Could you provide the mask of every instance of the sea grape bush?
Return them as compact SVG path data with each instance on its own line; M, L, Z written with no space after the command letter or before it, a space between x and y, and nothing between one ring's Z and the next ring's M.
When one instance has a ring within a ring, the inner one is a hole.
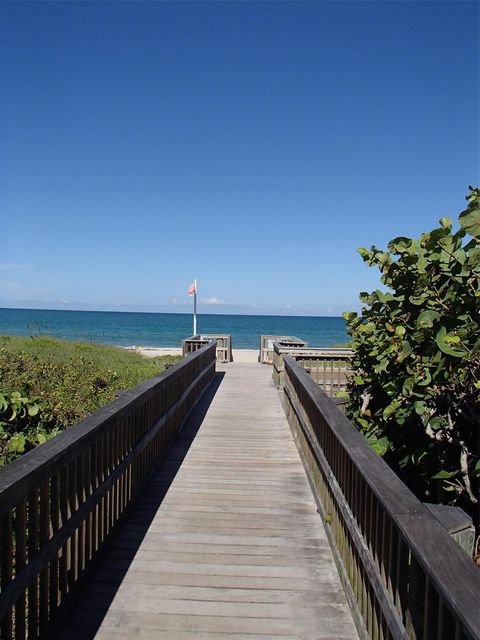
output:
M387 252L374 247L358 250L365 262L380 269L382 282L386 290L359 294L364 305L360 316L350 312L344 314L353 343L353 376L349 383L348 415L376 449L419 497L431 501L448 502L470 508L479 500L480 383L480 189L470 188L467 207L458 218L460 227L454 232L451 218L441 218L439 227L414 239L399 237L389 242Z
M0 466L6 464L25 452L45 442L55 436L60 431L60 425L42 400L38 398L28 398L16 391L9 394L5 393L0 394Z
M13 460L34 447L43 443L114 399L118 391L133 388L138 384L164 371L166 364L177 361L177 357L146 358L128 351L104 345L61 341L45 336L26 338L11 336L0 336L0 467Z

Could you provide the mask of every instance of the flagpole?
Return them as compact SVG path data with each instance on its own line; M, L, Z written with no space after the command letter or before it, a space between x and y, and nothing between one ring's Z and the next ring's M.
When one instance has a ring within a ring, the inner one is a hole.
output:
M195 278L194 283L194 303L193 324L193 336L197 335L197 319L196 315L197 309L197 281Z

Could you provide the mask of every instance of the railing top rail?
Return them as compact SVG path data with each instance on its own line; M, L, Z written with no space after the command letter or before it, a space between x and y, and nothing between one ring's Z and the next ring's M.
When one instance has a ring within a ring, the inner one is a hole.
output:
M293 355L294 357L303 356L316 356L322 358L326 357L351 358L353 355L353 350L349 348L321 347L306 347L305 344L288 346L284 345L280 340L273 343L274 352Z
M353 355L353 351L350 349L343 349L321 348L300 348L295 350L295 351L292 355L296 358L304 356L309 356L323 358L327 357L332 358L351 358Z
M215 351L215 342L211 342L189 355L165 371L132 389L124 392L121 396L61 433L51 440L27 453L0 469L0 515L17 504L23 498L28 496L35 487L59 471L78 455L80 449L93 441L111 426L112 422L129 414L158 391L171 380L182 374L183 370L200 358L209 350Z
M466 629L475 637L479 636L478 596L480 584L480 570L456 544L432 514L416 497L372 448L349 420L340 412L331 400L296 362L293 356L285 355L284 360L286 373L296 379L303 387L309 398L335 435L345 452L395 524L399 533L403 538L443 598L456 614Z
M269 340L273 340L281 342L284 341L291 341L304 342L303 340L295 336L275 335L261 335L261 337L264 341Z

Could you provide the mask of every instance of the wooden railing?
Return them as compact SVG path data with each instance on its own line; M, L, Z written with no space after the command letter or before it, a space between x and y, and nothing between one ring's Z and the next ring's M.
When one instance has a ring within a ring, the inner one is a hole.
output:
M259 362L265 364L273 364L274 350L273 346L275 342L281 344L283 348L294 347L306 347L308 343L294 336L263 335L260 336L259 357Z
M308 348L301 345L292 346L281 342L273 342L273 379L278 389L283 385L284 371L284 356L289 355L297 361L298 365L307 371L311 377L323 390L329 397L334 397L340 392L346 389L348 377L351 373L350 364L353 353L351 349L337 348Z
M231 335L221 334L223 335L201 334L182 340L182 355L185 357L212 341L216 341L216 356L217 362L226 363L233 361L232 350L232 340Z
M323 519L334 550L341 578L353 608L358 612L357 624L362 636L375 639L474 640L480 639L480 570L456 544L430 512L408 489L376 453L309 375L287 354L284 358L284 389L286 413L302 457Z
M124 394L113 402L43 445L0 470L0 637L5 640L48 636L48 625L69 594L91 567L150 472L162 459L168 446L175 438L189 413L213 378L215 371L215 356L216 344L212 342L157 377Z

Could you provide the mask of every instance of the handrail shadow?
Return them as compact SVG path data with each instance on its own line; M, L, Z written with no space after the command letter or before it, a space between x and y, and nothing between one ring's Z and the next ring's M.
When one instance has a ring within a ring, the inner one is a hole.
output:
M90 640L95 637L124 578L141 545L152 522L183 462L223 379L225 373L217 371L211 383L188 418L178 438L168 451L163 461L151 475L142 493L131 506L120 529L102 554L101 558L95 568L83 583L77 594L69 600L56 622L55 628L50 628L48 634L49 640L66 640L72 638L72 619L75 619L75 640ZM118 540L123 526L134 520L136 531L125 540ZM98 580L103 585L94 594L88 593L89 584ZM82 612L89 610L89 617L76 618L75 613L80 604ZM115 569L107 568L112 555L115 554ZM157 482L160 475L162 482Z

